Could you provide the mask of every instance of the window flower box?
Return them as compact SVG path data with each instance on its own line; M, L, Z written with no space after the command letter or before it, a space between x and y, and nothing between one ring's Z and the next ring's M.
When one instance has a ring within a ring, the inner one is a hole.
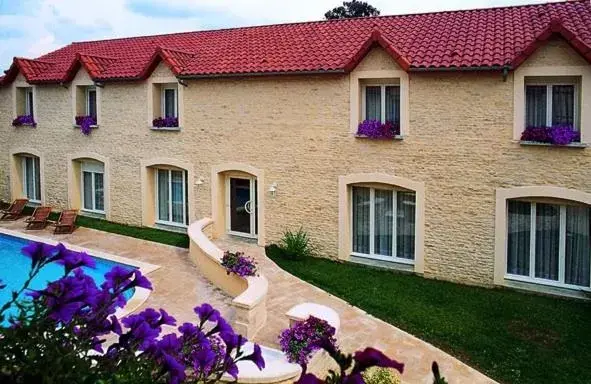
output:
M13 120L12 125L16 127L21 126L25 126L36 127L37 123L35 121L33 116L31 115L22 115L18 116Z
M400 140L403 138L400 134L400 125L390 121L383 123L378 120L365 120L359 124L357 132L355 137L362 138L388 140Z
M243 252L238 252L234 253L227 251L223 255L221 264L226 270L227 274L233 273L241 277L256 276L258 273L257 264L253 258L248 256L245 256Z
M527 127L521 135L520 144L527 145L563 146L584 147L585 144L580 143L580 132L576 131L571 125L557 125L556 126L546 127Z
M176 117L167 117L165 118L159 117L155 119L152 121L153 128L160 129L173 128L177 128L178 130L179 125L178 118Z
M85 135L90 135L92 128L96 128L97 126L97 121L96 117L83 115L81 116L76 116L75 119L75 126L80 128L81 132Z

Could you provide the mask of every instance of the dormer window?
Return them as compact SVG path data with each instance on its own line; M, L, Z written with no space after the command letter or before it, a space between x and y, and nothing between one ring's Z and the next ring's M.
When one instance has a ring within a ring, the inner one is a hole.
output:
M87 135L91 133L92 129L98 127L99 123L99 100L100 94L98 89L93 84L85 84L75 86L75 101L74 126L80 128L83 134Z
M153 116L152 125L153 129L170 130L179 130L179 91L177 83L155 83L153 86L153 105L152 112Z
M25 115L34 116L34 102L33 89L29 87L28 88L24 88L25 100L25 104L24 108L25 112Z
M34 114L34 91L32 87L16 87L16 114L15 118L11 124L16 127L22 126L26 126L35 127L36 125Z
M400 89L399 85L391 85L381 84L379 85L367 85L363 87L363 97L362 120L376 120L383 123L390 122L399 125L400 123Z

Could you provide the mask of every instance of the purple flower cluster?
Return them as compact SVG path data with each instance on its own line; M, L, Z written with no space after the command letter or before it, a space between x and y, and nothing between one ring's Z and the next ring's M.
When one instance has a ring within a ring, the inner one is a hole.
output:
M86 275L81 267L95 267L95 261L85 253L71 251L61 244L54 246L42 243L33 242L22 249L22 253L31 258L32 266L28 281L20 292L15 294L13 300L0 308L0 319L5 310L17 300L18 294L26 289L29 281L48 263L58 263L64 266L64 277L49 283L45 289L27 292L42 324L47 324L46 332L51 333L43 342L57 342L61 348L72 348L72 355L84 360L86 351L93 349L103 355L92 360L93 369L106 369L105 374L109 378L126 369L125 364L137 365L139 371L129 368L136 374L142 373L152 378L145 381L161 383L164 376L169 384L185 382L218 382L225 373L237 378L239 361L250 361L262 370L265 366L260 345L253 344L252 352L246 353L242 349L247 340L236 333L218 311L208 304L203 304L193 309L199 320L194 324L187 322L178 327L179 334L173 333L162 335L163 326L176 326L176 320L163 309L148 308L137 314L130 315L119 321L115 314L116 310L126 305L125 292L136 287L152 289L150 281L137 270L116 266L105 274L105 281L98 288L91 276ZM35 313L31 314L25 311L16 319L10 319L14 327L24 328L35 319ZM119 339L103 351L104 335L117 334Z
M558 125L550 127L528 127L522 132L521 139L523 141L528 141L553 144L554 145L567 145L571 143L580 141L580 132L576 131L571 125Z
M198 325L187 322L178 327L179 335L172 333L160 337L163 325L175 326L177 321L163 310L147 309L136 315L131 315L123 319L122 323L128 330L119 337L119 342L110 347L106 354L114 357L120 352L117 348L122 347L126 349L134 348L142 352L161 366L169 375L169 383L176 384L187 380L191 382L205 382L213 378L219 380L223 374L227 373L236 379L238 374L237 362L244 360L252 361L259 369L263 369L265 365L260 346L255 344L252 354L244 355L241 349L247 340L236 334L219 312L210 305L205 303L193 309L200 319Z
M336 343L335 334L335 328L330 325L324 320L311 316L306 320L301 322L297 322L293 327L283 330L280 335L279 339L282 351L285 353L289 362L296 363L305 366L314 352L322 348L323 344L329 344L334 347Z
M16 118L15 118L12 123L13 126L27 126L36 127L37 125L32 115L21 115Z
M257 274L257 268L256 261L251 257L245 256L243 252L238 252L234 253L226 251L222 258L222 265L226 270L228 274L233 273L241 277L254 276Z
M380 139L390 139L395 136L400 134L400 129L399 125L391 121L387 121L386 123L382 123L378 120L365 120L359 124L358 128L357 135L364 136L371 138Z
M177 117L169 117L161 118L163 117L159 117L153 120L153 127L159 127L157 128L168 127L177 127L179 126L178 119Z
M81 132L85 135L90 135L90 134L92 130L92 126L96 126L97 125L97 121L96 117L83 115L84 116L76 116L75 118L75 122L77 126L80 126Z

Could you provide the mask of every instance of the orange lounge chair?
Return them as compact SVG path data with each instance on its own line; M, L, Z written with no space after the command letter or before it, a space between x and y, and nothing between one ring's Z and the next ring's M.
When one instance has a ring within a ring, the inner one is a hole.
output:
M48 223L48 219L51 212L51 207L45 206L40 206L35 209L32 216L25 220L27 224L26 229L42 229L46 227Z
M13 203L5 210L0 210L0 214L2 214L2 217L0 217L0 220L16 220L20 218L25 207L29 200L27 199L15 199Z
M78 210L65 210L62 211L58 220L55 224L54 234L68 234L72 233L75 229L75 223L77 218Z

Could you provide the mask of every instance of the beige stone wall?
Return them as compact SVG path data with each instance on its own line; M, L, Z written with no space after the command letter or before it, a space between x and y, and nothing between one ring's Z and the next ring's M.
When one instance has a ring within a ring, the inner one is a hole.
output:
M262 77L194 80L183 91L183 123L181 132L156 132L148 128L148 83L107 83L101 91L102 121L88 138L72 127L70 90L54 85L37 87L38 128L12 128L11 89L0 88L0 197L8 200L8 154L12 148L29 145L44 153L47 202L59 209L67 206L67 157L71 152L94 152L109 159L111 176L111 220L138 225L142 222L141 162L154 158L167 158L193 164L194 178L204 177L205 182L202 186L190 185L193 193L191 221L212 214L211 171L217 164L236 162L264 170L265 216L259 222L265 225L267 243L277 240L284 229L296 229L302 224L327 257L336 257L338 246L338 176L356 173L383 173L425 183L425 243L424 272L426 276L482 284L493 284L495 229L495 188L547 184L591 192L591 150L521 146L513 141L513 74L504 80L500 73L473 72L409 73L410 134L402 141L369 141L355 138L350 131L350 78L344 75ZM580 58L563 42L553 41L533 55L526 65L581 65ZM368 55L356 70L397 70L396 64L384 53L377 50ZM273 198L267 190L272 183L277 183L277 195Z

